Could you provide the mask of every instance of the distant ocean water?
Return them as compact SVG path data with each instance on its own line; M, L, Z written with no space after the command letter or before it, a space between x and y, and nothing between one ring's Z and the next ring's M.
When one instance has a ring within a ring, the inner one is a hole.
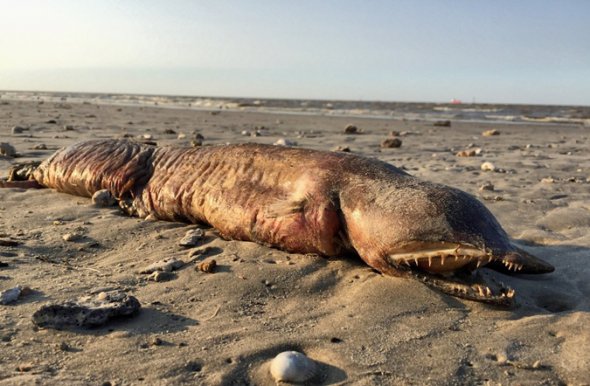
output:
M156 106L166 108L205 110L226 110L253 111L315 115L373 117L409 120L424 120L487 121L513 123L524 123L528 122L543 123L582 124L590 126L590 106L523 105L507 104L436 103L323 100L239 98L121 94L50 92L5 91L0 91L0 102L14 100L39 101L62 103L85 103L111 105L140 106Z

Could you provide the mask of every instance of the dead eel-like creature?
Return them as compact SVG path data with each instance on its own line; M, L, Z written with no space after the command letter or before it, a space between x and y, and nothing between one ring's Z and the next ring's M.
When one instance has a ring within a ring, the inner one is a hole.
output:
M506 273L546 273L555 270L550 264L516 247L491 213L474 197L458 189L420 180L385 162L350 154L253 144L201 147L157 147L126 140L89 140L61 149L36 167L29 165L26 173L11 173L13 178L0 183L4 187L46 187L70 194L89 197L99 190L107 189L127 213L141 217L151 216L163 220L210 224L225 238L251 241L296 253L317 253L329 257L354 253L371 267L386 275L415 278L449 295L508 307L514 303L514 289L486 284L476 270L484 266ZM28 181L13 181L26 177Z

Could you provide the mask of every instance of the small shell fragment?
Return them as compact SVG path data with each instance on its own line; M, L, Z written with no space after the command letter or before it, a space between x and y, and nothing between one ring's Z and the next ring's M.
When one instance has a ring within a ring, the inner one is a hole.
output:
M172 258L164 259L151 264L140 271L140 273L145 274L150 274L156 272L171 272L180 268L184 266L184 262L173 257Z
M204 232L201 228L197 228L192 230L187 231L184 237L179 241L179 245L183 247L192 247L197 246L203 237L204 236Z
M315 362L302 353L295 351L286 351L279 354L271 361L270 368L270 372L275 381L280 382L304 383L315 376L317 367Z
M14 302L18 300L21 295L25 295L31 292L31 289L28 287L23 287L19 285L13 288L8 289L4 291L0 291L0 305L6 305Z
M495 171L496 169L495 165L493 163L489 162L486 162L482 163L480 168L481 168L482 171Z

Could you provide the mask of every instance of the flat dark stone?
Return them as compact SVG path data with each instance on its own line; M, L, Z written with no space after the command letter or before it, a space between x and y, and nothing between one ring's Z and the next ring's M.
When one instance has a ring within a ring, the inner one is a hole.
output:
M121 291L113 291L109 292L102 292L98 294L79 298L78 300L68 301L62 303L50 304L42 307L33 314L33 323L41 327L46 327L57 328L74 326L85 327L96 327L104 324L114 317L129 316L136 314L139 310L141 306L139 302L136 298Z

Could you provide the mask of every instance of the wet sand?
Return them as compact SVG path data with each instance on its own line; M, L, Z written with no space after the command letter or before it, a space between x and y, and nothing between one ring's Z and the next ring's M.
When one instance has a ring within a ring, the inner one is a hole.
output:
M390 162L421 178L457 187L477 196L488 207L519 246L556 266L555 273L539 276L509 276L483 269L483 276L516 288L518 307L508 311L443 295L415 281L382 276L356 259L290 254L251 243L223 240L210 228L201 247L211 247L205 259L215 258L219 266L215 274L196 271L192 262L176 272L172 280L156 283L137 271L156 261L173 257L189 262L189 249L177 245L185 233L196 225L148 221L127 217L117 210L92 207L90 199L43 190L0 189L0 239L19 241L19 246L0 246L0 291L22 284L35 290L11 305L0 305L0 384L207 384L274 384L268 370L268 361L281 351L297 349L320 363L321 372L313 381L318 384L588 384L590 380L590 215L590 130L582 125L559 125L452 122L451 127L434 127L432 122L233 111L212 112L162 108L3 101L0 105L0 142L9 142L17 151L18 158L0 157L0 177L16 162L45 159L59 148L83 139L132 137L159 143L190 146L197 132L204 137L203 145L251 142L271 144L282 138L297 142L297 146L325 150L346 147L356 153ZM30 316L43 305L110 289L121 289L136 297L143 305L139 315L92 329L41 329L34 326ZM382 150L380 144L393 131L401 132L402 147ZM478 156L456 157L457 151L481 148ZM361 134L345 135L344 128L351 123L363 130ZM83 235L76 241L64 241L67 232ZM480 165L491 161L497 171L482 171ZM497 129L501 134L484 138L482 131ZM484 184L493 185L493 190L479 190ZM20 126L25 130L12 134L13 126ZM260 136L242 135L257 131Z

